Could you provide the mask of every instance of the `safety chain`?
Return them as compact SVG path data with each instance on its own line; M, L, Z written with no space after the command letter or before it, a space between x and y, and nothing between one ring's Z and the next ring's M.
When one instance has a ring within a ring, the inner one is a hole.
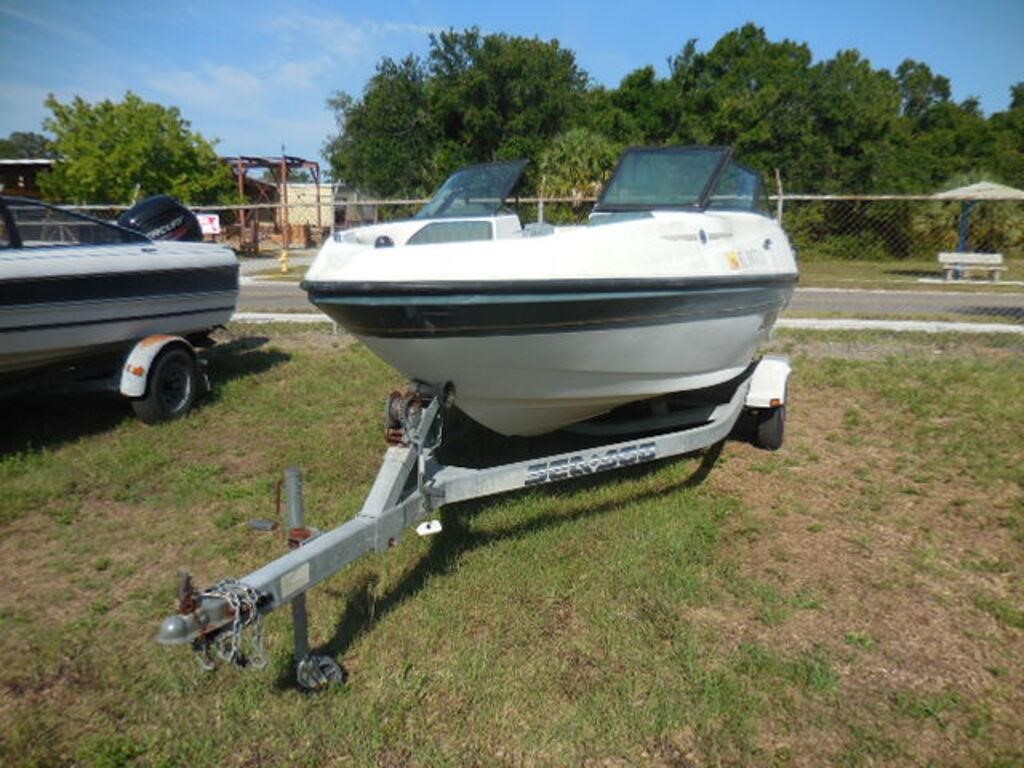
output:
M226 579L199 594L200 603L205 598L220 599L227 602L233 615L233 621L230 629L222 633L212 641L197 645L200 666L207 671L212 671L216 666L216 661L211 652L211 645L223 661L238 666L262 669L268 664L268 657L262 640L262 618L258 608L260 596L256 589L235 579ZM252 629L249 641L249 654L244 653L242 646L243 630L251 625Z

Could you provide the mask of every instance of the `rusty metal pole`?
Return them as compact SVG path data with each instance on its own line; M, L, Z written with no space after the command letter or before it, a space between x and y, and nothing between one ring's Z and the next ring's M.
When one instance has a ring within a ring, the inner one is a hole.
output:
M288 536L290 541L302 541L308 536L305 526L301 468L292 467L286 470L284 474L287 514ZM292 612L295 658L297 663L309 658L308 622L305 595L301 594L292 600Z
M774 172L776 185L777 203L776 220L779 225L782 225L784 205L784 194L781 174L779 169L775 167Z
M283 244L286 252L290 244L289 227L288 202L288 168L286 158L282 157L280 167L281 181L283 236Z
M238 179L239 202L244 201L244 170L242 165L241 158L236 161L236 172ZM239 244L240 250L244 251L246 220L247 218L245 209L239 209L239 233L240 239Z
M315 184L315 198L317 214L317 242L321 236L322 225L321 194L320 185L321 181L319 164L314 162L312 168Z
M279 258L280 262L280 271L286 274L289 270L289 253L290 241L288 207L288 168L287 159L283 154L280 163L280 177L282 225L282 250Z

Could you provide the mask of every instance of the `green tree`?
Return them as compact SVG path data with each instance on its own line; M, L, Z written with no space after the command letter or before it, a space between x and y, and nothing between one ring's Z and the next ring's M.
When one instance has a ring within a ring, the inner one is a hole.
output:
M154 194L170 194L187 203L198 204L222 201L230 197L234 188L230 171L217 157L212 143L193 131L176 108L147 102L128 91L121 102L103 101L93 105L78 97L64 105L51 94L45 103L52 115L44 120L43 127L54 136L53 147L58 160L50 171L40 176L40 185L45 197L51 200L81 202L124 202Z
M815 130L810 48L788 40L777 43L768 40L763 29L750 23L722 36L708 53L696 53L692 40L672 62L672 82L678 91L683 113L673 140L680 143L732 145L747 163L767 174L779 167L790 188L812 188L820 177L809 160L819 157L828 141Z
M645 143L636 123L630 114L619 106L615 100L617 89L611 89L601 86L595 86L588 89L583 95L580 113L574 122L576 127L584 128L607 138L619 146L625 146Z
M456 167L500 158L526 157L533 161L526 187L537 188L540 162L571 181L565 189L580 189L593 155L632 144L716 144L733 146L743 161L769 176L778 167L789 192L932 192L949 178L979 169L989 169L1016 186L1024 186L1024 82L1011 87L1009 108L986 119L975 100L953 101L950 81L923 62L907 59L893 72L876 68L856 51L842 51L815 64L808 45L789 40L773 41L757 26L749 23L722 36L704 53L691 38L668 62L668 77L659 77L653 65L630 71L614 89L590 84L571 52L557 42L498 34L484 35L475 28L432 35L427 60L382 61L359 101L340 94L331 101L340 129L326 147L336 177L386 195L425 194ZM870 219L870 206L854 206L866 237L882 225ZM813 224L827 234L832 224L823 218ZM568 152L583 152L574 166Z
M631 128L628 143L653 145L667 143L675 133L680 118L681 106L678 93L667 79L658 79L653 66L646 66L627 74L611 97L612 104L625 115Z
M1011 86L1011 102L1008 110L994 114L989 120L993 142L991 167L1010 185L1024 189L1024 81Z
M541 193L546 196L579 198L596 196L611 174L618 154L617 148L603 136L584 128L574 128L553 139L542 155L539 165Z
M892 187L904 191L927 193L934 192L948 179L970 173L977 169L998 169L1001 164L997 158L992 126L981 114L976 101L968 100L959 104L950 100L937 101L914 118L906 117L901 120L899 184Z
M434 163L439 134L427 102L426 71L417 57L410 56L398 62L386 57L378 63L375 74L366 85L361 101L339 91L328 100L328 107L334 111L338 133L328 139L323 151L331 166L333 178L362 187L378 195L389 197L426 195L434 188L438 174Z
M560 47L559 42L500 35L482 35L475 28L460 32L450 30L430 37L430 51L426 64L411 56L398 63L388 58L382 59L359 100L339 92L327 102L336 119L337 133L329 138L324 149L335 177L384 196L425 195L458 166L498 159L524 157L536 162L549 141L572 124L572 117L579 113L588 80L576 65L573 53Z
M906 58L897 68L896 75L901 93L903 114L913 119L919 118L936 105L950 101L951 85L949 79L940 75L935 75L927 64Z
M49 159L54 157L53 149L48 138L40 134L32 132L12 132L7 139L0 139L0 158L9 159Z
M815 65L809 74L811 79L811 99L814 131L819 136L826 137L815 156L806 158L800 175L806 178L812 174L817 178L816 191L835 193L864 193L883 188L892 188L899 176L898 159L892 139L899 119L900 94L897 82L887 71L876 70L856 50L840 51L835 57Z
M559 42L497 34L482 36L476 28L459 33L452 30L431 36L429 93L433 114L443 133L443 144L439 153L445 173L466 162L483 162L504 158L525 157L536 163L548 142L572 124L580 109L587 82L587 75L578 68L572 51L562 48Z

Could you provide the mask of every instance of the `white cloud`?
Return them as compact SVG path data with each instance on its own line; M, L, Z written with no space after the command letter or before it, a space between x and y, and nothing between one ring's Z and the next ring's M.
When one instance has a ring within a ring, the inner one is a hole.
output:
M276 153L285 141L289 152L316 157L326 137L336 128L324 100L337 89L358 93L382 56L402 56L411 51L425 51L428 36L435 28L401 21L351 20L328 9L290 13L278 8L271 14L258 11L243 25L248 54L240 57L237 45L220 46L212 35L197 36L189 45L151 40L145 52L122 35L98 36L82 17L87 6L58 5L51 0L0 0L0 53L14 75L0 84L0 136L14 130L37 130L47 112L41 104L50 90L63 102L78 94L88 101L119 100L130 89L145 99L179 108L195 129L208 138L222 137L221 151L228 153ZM12 40L28 46L28 39L72 58L76 65L32 71L19 65L28 60L23 53L13 57ZM182 13L195 12L195 7L185 3Z
M328 58L322 56L315 59L288 61L284 62L277 66L273 74L273 79L275 83L291 88L314 89L320 89L320 85L316 80L329 69L330 63Z
M391 21L379 21L369 20L353 21L339 15L295 13L290 15L275 17L269 24L272 30L282 33L293 39L314 40L319 48L335 56L348 60L370 57L375 58L382 43L396 37L414 37L421 41L429 35L441 30L430 26Z
M40 8L38 3L32 10L27 10L23 5L15 6L3 2L0 6L0 16L5 16L36 28L47 35L92 48L103 48L99 39L84 32L81 27L70 23L62 23L54 19L67 19L67 9L55 9L51 7L49 13L42 13L32 12Z
M276 16L263 23L263 32L259 34L261 57L245 68L209 61L183 68L147 72L144 80L148 89L178 106L195 126L216 126L213 133L226 139L223 147L249 147L238 151L262 152L275 151L283 140L309 155L313 146L317 152L327 135L334 130L333 118L324 106L327 95L339 88L356 90L383 53L397 48L406 50L424 44L433 27L390 21L350 21L336 14L296 13Z
M224 140L217 149L228 154L242 153L273 154L279 151L282 142L287 142L291 153L308 155L316 152L334 124L324 105L325 89L316 79L326 66L325 60L311 59L261 65L258 70L243 70L235 66L206 64L194 69L184 69L151 73L146 80L147 87L178 107L196 129L209 138L219 137Z
M273 95L275 83L279 85L280 72L276 70L255 72L224 64L205 64L198 69L163 71L149 75L146 79L147 86L155 91L164 93L180 105L199 105L205 108L220 111L232 111L238 109L249 111L260 106Z

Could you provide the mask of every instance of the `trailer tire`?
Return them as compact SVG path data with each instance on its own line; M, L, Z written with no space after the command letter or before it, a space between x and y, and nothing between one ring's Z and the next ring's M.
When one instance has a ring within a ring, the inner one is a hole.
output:
M199 371L194 357L180 346L171 346L158 356L151 370L147 385L146 396L132 401L133 410L141 421L148 424L154 424L179 418L188 412L195 400L199 384Z
M756 445L764 450L774 451L781 448L784 441L786 406L783 404L774 408L762 410L758 414L756 437Z

